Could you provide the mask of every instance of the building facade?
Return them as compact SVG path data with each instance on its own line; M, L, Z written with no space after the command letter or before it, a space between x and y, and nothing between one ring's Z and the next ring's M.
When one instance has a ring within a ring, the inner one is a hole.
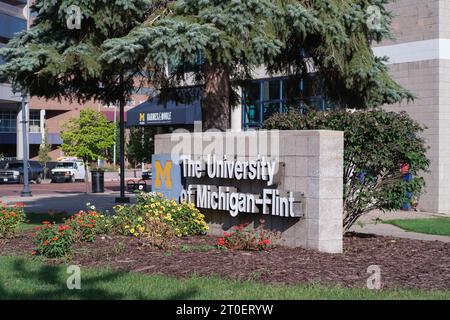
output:
M21 97L20 93L13 93L10 84L0 84L0 155L7 156L16 156L18 143L21 147L21 142L18 138L21 131L20 120L22 116L20 110ZM15 33L19 32L27 28L27 20L25 7L27 2L26 0L2 0L0 3L0 47L5 46ZM35 121L32 126L32 130L37 131L32 134L34 138L36 132L38 132ZM40 116L33 112L33 120ZM3 62L0 59L0 64Z
M426 192L421 198L419 204L419 209L427 212L450 214L450 67L450 0L398 0L388 5L390 10L396 15L393 21L393 31L396 37L394 41L387 41L378 45L373 49L376 55L390 57L389 66L392 77L400 84L414 93L417 98L413 103L405 103L385 107L393 111L406 111L416 120L427 127L424 134L430 148L428 154L431 164L430 173L425 176L427 185Z
M29 154L31 159L37 159L40 146L46 137L48 143L52 145L52 151L50 155L54 160L63 155L59 148L62 142L60 134L64 125L70 118L77 117L82 109L91 108L103 112L110 121L119 120L119 116L114 117L115 106L105 106L101 103L92 101L82 104L65 101L48 100L33 97L29 98ZM22 140L21 105L22 98L20 93L13 93L9 84L0 84L0 157L15 158L21 159L23 152ZM14 34L27 28L27 0L0 0L0 47L5 46ZM148 89L139 89L128 102L127 110L147 100L149 94Z
M425 174L426 189L419 202L418 209L427 212L450 214L450 23L450 0L396 0L387 6L394 15L392 27L395 39L375 45L373 51L378 56L388 56L391 77L416 95L415 102L386 106L385 109L398 112L406 111L417 121L427 128L423 134L429 147L428 157L431 161L430 172ZM243 99L242 106L233 111L233 127L236 131L240 126L246 130L258 126L274 112L284 110L283 106L287 96L283 87L288 79L266 79L263 71L251 86L243 90ZM322 110L332 108L320 92L320 87L315 79L302 79L298 85L303 94L310 100L308 104Z

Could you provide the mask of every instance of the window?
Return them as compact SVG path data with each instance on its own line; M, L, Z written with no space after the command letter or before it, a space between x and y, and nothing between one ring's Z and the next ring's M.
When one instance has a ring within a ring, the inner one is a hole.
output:
M16 132L17 122L17 112L13 111L0 111L0 132L5 133L11 133Z
M329 105L323 95L323 87L321 79L316 74L311 74L304 78L297 77L270 79L252 81L243 91L243 128L247 129L252 128L259 128L265 120L274 114L280 112L286 112L290 107L301 111L307 107L323 110L327 109Z
M33 110L34 111L30 111L30 113L29 118L30 116L29 123L29 131L33 133L39 133L41 132L40 121L40 112L38 109L37 111Z
M4 38L9 39L13 38L14 34L21 31L26 29L27 27L27 21L13 16L2 13L0 13L0 37Z

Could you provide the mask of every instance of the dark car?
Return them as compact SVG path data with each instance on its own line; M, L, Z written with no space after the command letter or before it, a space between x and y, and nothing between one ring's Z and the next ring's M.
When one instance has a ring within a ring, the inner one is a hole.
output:
M13 161L12 162L8 162L4 168L0 170L0 183L23 183L24 179L23 161ZM40 184L42 181L44 175L44 171L42 166L37 162L30 161L28 170L29 176L29 181L35 181L35 183Z
M142 174L142 179L146 181L147 180L152 180L152 171L148 170L149 171L143 171Z

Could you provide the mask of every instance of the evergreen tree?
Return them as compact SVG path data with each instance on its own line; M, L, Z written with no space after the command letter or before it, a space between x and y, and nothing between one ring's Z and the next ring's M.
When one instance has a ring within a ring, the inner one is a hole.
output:
M314 69L322 76L327 97L342 107L366 108L413 98L411 94L392 81L382 60L373 56L370 46L373 41L380 41L390 36L391 16L384 7L390 0L168 0L69 0L51 1L37 0L34 6L37 16L31 30L21 33L1 52L6 62L0 69L0 75L11 81L16 88L25 90L32 95L54 98L98 99L106 103L122 102L131 94L137 75L141 75L153 85L165 92L167 88L182 83L185 76L183 68L175 68L184 63L195 63L201 53L203 64L194 72L193 79L203 86L202 100L204 128L227 129L230 124L230 106L236 102L235 87L243 81L251 79L253 70L263 65L272 73L302 76ZM80 29L68 30L66 10L72 5L79 5L82 16ZM375 24L371 16L373 7L380 11ZM168 65L172 66L173 72L167 73Z
M162 89L173 86L184 80L183 67L170 74L165 73L166 64L174 66L184 63L196 63L200 52L203 58L203 66L194 71L194 80L203 85L203 95L202 99L204 128L227 129L230 124L230 107L233 103L235 95L232 87L251 78L253 69L265 65L270 73L303 76L315 69L324 80L324 89L328 99L342 107L366 108L413 98L411 94L391 79L383 60L374 56L370 46L373 41L380 41L391 36L390 31L391 16L384 7L390 0L226 0L179 0L171 2L151 14L144 23L136 27L127 36L107 41L105 47L109 49L103 56L111 63L130 63L145 62L150 80Z
M103 52L102 45L107 39L124 36L131 30L145 20L146 11L149 4L149 0L64 0L52 1L36 0L30 9L37 15L30 29L17 34L0 53L6 63L0 67L0 77L10 81L16 90L24 91L33 96L44 97L50 99L75 99L83 102L92 99L98 100L106 104L114 104L120 101L125 101L133 90L135 85L133 66L123 64L119 66L107 63L99 58ZM77 17L77 12L72 8L79 8L81 18L79 27L71 25Z
M121 119L124 119L123 110L125 103L133 92L136 85L136 77L142 68L134 63L116 65L102 60L103 43L108 39L124 36L145 20L147 11L152 9L152 4L158 5L156 1L140 0L35 0L31 9L36 15L31 28L18 34L0 53L6 63L0 67L0 83L2 78L12 83L14 90L49 99L75 99L82 102L93 99L101 102L106 105L119 104L121 112ZM121 176L121 192L120 201L125 201L125 185L124 176ZM124 140L124 124L121 120L121 140ZM123 173L125 164L124 157L121 157L121 167Z

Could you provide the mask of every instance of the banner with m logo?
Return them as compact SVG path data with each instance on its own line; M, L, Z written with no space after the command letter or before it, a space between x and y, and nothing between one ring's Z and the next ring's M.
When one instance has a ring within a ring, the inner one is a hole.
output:
M181 167L179 159L175 158L168 154L158 154L152 156L152 192L158 192L162 194L169 199L176 199L178 202L183 187L182 180Z

